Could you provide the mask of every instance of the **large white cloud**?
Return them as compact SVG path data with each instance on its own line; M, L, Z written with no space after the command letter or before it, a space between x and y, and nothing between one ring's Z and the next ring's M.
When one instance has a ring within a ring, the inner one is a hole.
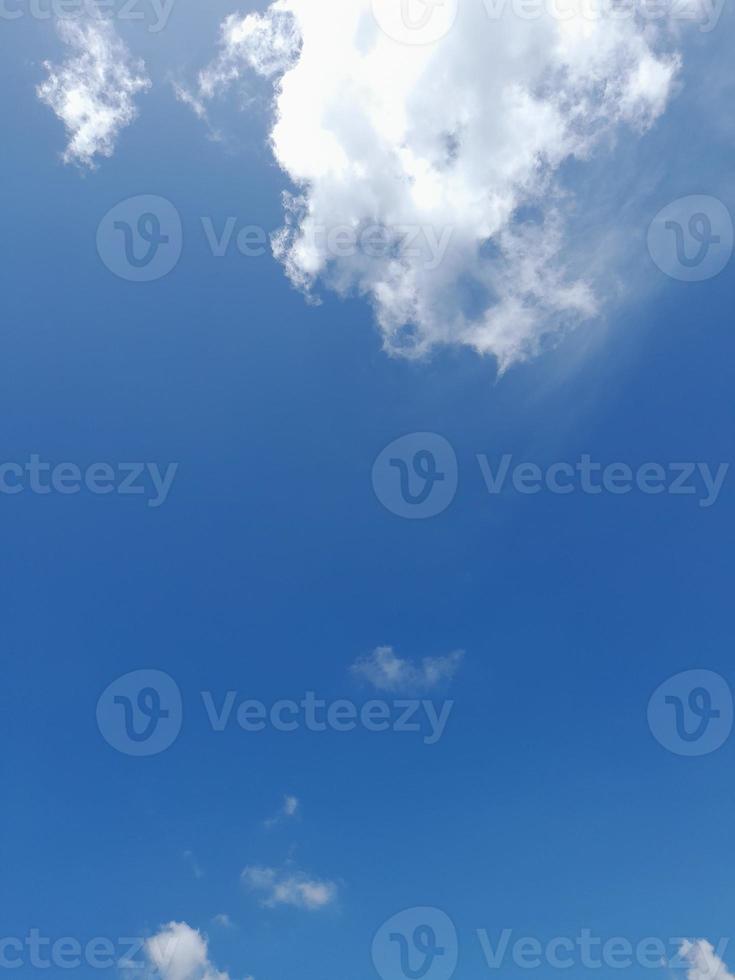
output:
M64 124L68 135L68 144L63 155L64 161L92 167L97 156L108 157L112 155L119 132L137 117L135 96L151 87L143 63L132 58L127 47L117 34L111 21L91 16L87 19L67 18L59 20L58 31L63 41L71 50L70 56L60 65L44 62L49 78L37 88L38 97L50 107Z
M564 216L571 203L556 178L565 160L585 157L620 124L642 133L665 109L679 61L663 44L667 26L630 2L627 16L593 15L589 0L560 0L528 15L529 6L512 0L460 0L455 23L439 40L419 46L403 43L383 30L402 0L374 0L377 18L370 0L278 0L263 14L229 18L221 30L220 51L189 98L203 114L209 101L250 70L275 79L275 102L271 141L275 157L297 190L285 195L286 223L274 246L293 283L311 292L320 280L341 294L357 291L371 300L388 350L416 355L443 343L461 343L497 357L501 368L536 351L546 336L594 315L598 306L593 282L567 271ZM456 0L444 0L445 15Z

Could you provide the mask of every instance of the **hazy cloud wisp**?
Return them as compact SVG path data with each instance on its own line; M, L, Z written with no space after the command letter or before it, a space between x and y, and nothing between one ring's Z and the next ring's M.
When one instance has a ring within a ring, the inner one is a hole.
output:
M322 909L334 903L337 897L337 887L334 882L317 879L300 872L287 871L283 872L267 867L249 866L242 871L242 882L252 891L261 896L261 904L271 909L283 905L314 911Z
M365 679L380 691L414 691L423 692L433 689L441 683L452 679L459 667L464 656L463 651L455 651L445 656L425 657L418 663L400 658L390 646L377 647L370 655L359 659L352 665L351 670L354 674Z

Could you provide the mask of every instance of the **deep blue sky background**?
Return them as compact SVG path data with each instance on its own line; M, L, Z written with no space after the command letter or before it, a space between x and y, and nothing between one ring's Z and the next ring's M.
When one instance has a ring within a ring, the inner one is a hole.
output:
M732 874L735 738L713 756L688 761L669 754L649 735L645 710L651 691L670 674L693 667L709 667L733 681L733 479L714 508L703 510L689 497L488 497L473 460L477 452L547 463L590 453L602 461L730 461L733 454L735 350L732 310L735 263L714 281L690 285L664 280L645 252L645 224L669 199L684 193L717 193L735 214L727 131L715 133L718 108L684 93L651 137L615 151L632 168L617 175L621 188L656 173L629 250L636 288L588 339L571 338L556 351L497 380L492 362L451 350L418 365L385 358L366 306L327 297L322 307L307 307L271 259L212 258L198 219L279 226L282 179L263 146L264 116L232 116L243 137L217 145L163 83L142 99L142 118L122 135L115 157L87 176L59 163L62 127L34 97L43 58L60 54L51 26L26 20L0 24L3 119L0 362L1 460L180 462L178 477L166 506L152 511L137 497L0 497L4 565L1 698L4 770L0 935L137 936L175 918L208 931L216 965L261 980L370 978L370 937L387 916L409 905L437 905L453 916L463 941L458 980L487 974L473 930L509 928L544 938L590 928L605 936L728 936L733 928ZM210 733L197 692L231 690L270 702L316 690L325 697L363 696L348 674L351 662L381 643L410 658L466 649L466 660L451 689L457 704L446 736L432 748L409 736ZM129 759L109 749L95 727L96 698L116 676L145 666L169 671L181 686L187 711L183 735L171 750L151 760ZM183 214L186 247L178 269L161 282L136 286L113 278L94 251L97 222L116 201L140 192L166 195ZM422 429L442 433L455 445L463 477L455 504L432 522L403 522L383 510L370 487L372 460L391 439ZM303 868L342 882L339 906L320 914L260 908L237 882L245 864L280 864L291 854ZM209 11L178 10L163 35L129 34L157 77L207 61L224 3ZM301 797L303 819L266 833L261 826L287 791ZM238 929L221 931L210 920L226 911ZM197 879L183 852L192 851L204 875ZM724 28L708 42L721 51Z

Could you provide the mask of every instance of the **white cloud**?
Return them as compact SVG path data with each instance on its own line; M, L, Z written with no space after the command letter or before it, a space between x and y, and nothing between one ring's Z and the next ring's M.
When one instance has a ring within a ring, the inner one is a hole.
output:
M332 904L337 899L337 886L334 882L312 878L301 872L280 872L272 868L251 866L244 869L242 873L242 880L249 889L262 895L261 902L264 906L271 908L281 905L286 905L313 911L322 909Z
M559 3L566 16L520 17L511 0L461 0L455 24L437 43L413 46L397 42L381 30L367 0L315 3L311 0L277 0L264 14L228 19L223 26L220 53L202 74L192 101L201 108L250 69L276 81L271 143L276 159L297 190L285 195L286 225L273 244L293 283L310 293L320 281L341 294L360 293L372 302L387 350L417 356L443 343L460 343L497 357L501 368L535 353L554 333L595 315L599 304L591 281L567 271L571 248L564 235L565 219L574 201L561 187L559 171L566 160L587 157L620 123L642 133L663 112L680 62L665 49L666 26L643 16L644 4L629 17L585 16L585 0Z
M300 801L294 796L287 796L284 798L283 811L285 816L291 817L295 816L300 808Z
M235 924L231 918L227 913L219 913L213 917L213 923L218 926L228 929L235 928Z
M464 656L463 651L456 651L444 656L426 657L417 663L398 657L391 646L377 647L370 655L356 661L351 668L352 672L366 679L377 689L387 691L422 691L432 689L443 681L450 680L456 672Z
M67 18L59 21L58 30L63 41L71 50L69 57L60 65L44 62L49 78L37 87L38 98L53 110L66 127L68 143L63 155L64 162L93 167L97 156L111 157L119 132L137 117L135 96L151 87L143 62L133 59L110 21L94 18L88 21Z
M296 796L290 795L286 795L277 813L272 817L264 821L265 827L271 828L286 820L295 818L299 813L301 805L300 801Z
M230 980L228 973L217 970L209 960L208 943L206 938L198 931L183 922L172 922L162 928L160 932L146 942L145 951L150 962L162 980Z
M209 66L199 73L197 81L197 90L194 94L178 84L175 88L178 98L190 105L200 117L206 117L206 103L239 80L244 67L251 69L261 76L268 77L284 72L299 52L300 40L294 20L283 11L276 10L267 18L252 14L240 17L235 14L228 16L221 25L217 56Z
M735 980L722 960L718 955L711 943L706 940L700 939L693 942L685 941L680 948L680 956L690 964L687 974L688 980Z

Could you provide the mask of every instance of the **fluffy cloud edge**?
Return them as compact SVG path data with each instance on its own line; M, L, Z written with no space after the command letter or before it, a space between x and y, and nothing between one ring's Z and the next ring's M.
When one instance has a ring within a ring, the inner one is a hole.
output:
M667 49L667 27L637 21L585 21L578 0L571 21L546 17L530 23L511 18L489 21L480 2L463 4L453 30L436 44L415 48L396 43L376 26L369 0L344 0L337 12L298 0L277 0L262 14L232 15L223 23L217 54L186 97L199 113L249 71L275 83L270 141L275 158L295 190L284 191L285 225L274 240L274 251L292 283L310 296L321 285L341 296L360 294L372 304L387 352L418 358L445 344L459 344L496 357L500 370L534 355L566 331L598 316L602 307L592 275L571 274L567 259L576 246L564 237L572 195L560 185L559 170L570 159L586 160L620 125L642 134L663 114L681 63L677 52ZM446 242L439 255L434 241Z
M209 959L209 946L207 937L184 922L172 921L162 927L159 932L146 941L144 949L147 958L156 975L161 980L230 980L229 974L216 968Z
M69 140L61 158L66 163L73 163L85 168L94 169L98 157L108 158L113 155L120 132L137 118L138 112L135 97L152 87L143 61L133 58L111 22L98 17L88 19L64 18L58 22L57 29L62 41L70 50L69 56L60 64L43 62L49 77L36 88L38 98L52 110L64 125Z
M697 939L692 941L688 940L682 943L679 951L681 958L689 964L687 975L688 980L735 980L723 960L710 942L704 939Z

